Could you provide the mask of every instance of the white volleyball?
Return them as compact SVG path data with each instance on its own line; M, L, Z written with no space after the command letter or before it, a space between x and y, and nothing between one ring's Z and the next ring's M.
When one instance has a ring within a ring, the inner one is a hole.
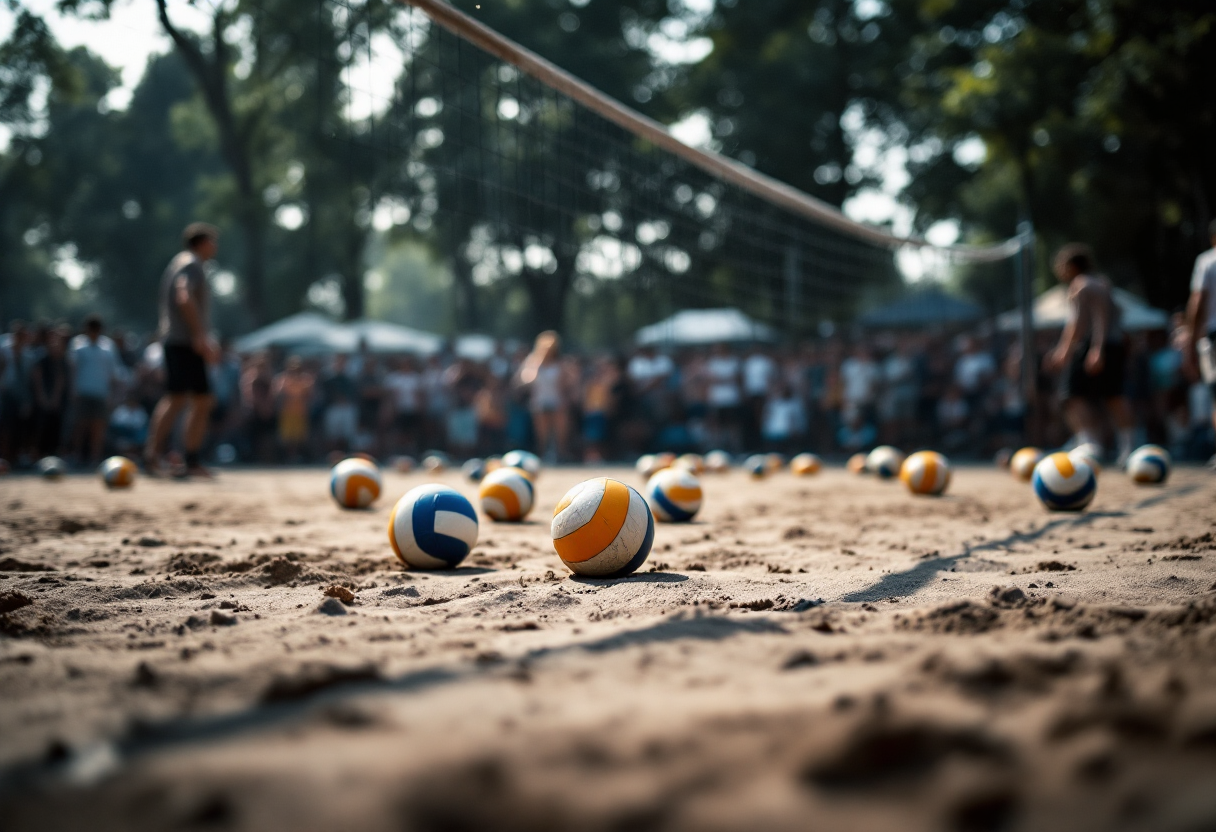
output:
M892 479L898 476L905 457L901 451L889 445L875 447L866 458L866 467L868 471L882 479Z
M440 569L453 568L461 563L477 542L479 528L476 513L468 499L453 489L439 484L427 484L415 488L405 494L394 507L389 517L388 532L391 547L398 558L408 567L424 569Z
M554 548L565 565L574 573L591 577L611 578L626 576L636 571L646 560L654 542L654 518L645 500L636 490L614 479L596 478L581 483L569 491L556 506L551 528Z
M528 476L534 479L540 474L542 466L540 458L536 454L521 450L514 450L502 455L502 466L509 468L518 468L525 472Z
M531 481L522 470L514 468L499 468L485 476L481 483L479 494L479 500L483 512L493 520L505 522L517 522L523 520L532 508L534 500L534 487Z
M692 471L679 465L658 472L650 478L646 485L644 496L656 519L665 522L687 522L692 520L702 505L703 493L700 482Z
M342 507L348 509L359 509L368 507L381 495L382 483L380 471L373 463L361 458L350 458L340 462L331 469L330 478L330 489L332 497Z

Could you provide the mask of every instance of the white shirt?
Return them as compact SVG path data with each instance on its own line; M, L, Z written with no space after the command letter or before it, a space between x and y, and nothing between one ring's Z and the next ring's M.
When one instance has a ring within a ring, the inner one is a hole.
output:
M645 384L656 378L669 376L674 370L674 365L669 356L660 354L650 357L639 354L630 359L628 366L628 374L631 380L638 384Z
M788 399L771 399L767 402L764 413L763 426L764 437L775 440L788 438L801 429L804 421L804 414L801 402L795 398Z
M392 372L384 379L384 385L392 392L395 409L400 413L417 413L420 409L420 397L422 386L422 380L418 373L412 372Z
M1206 302L1204 332L1210 332L1216 331L1216 247L1202 254L1196 259L1191 288L1192 292L1206 292Z
M956 383L965 391L969 393L976 392L984 379L993 376L996 370L996 365L991 355L984 351L960 356L956 364L954 374Z
M706 361L705 371L710 381L708 390L707 401L710 406L719 408L737 406L740 402L740 393L738 381L739 362L736 357L729 355L713 356Z
M744 361L743 369L744 387L747 396L763 396L767 395L775 369L775 365L772 359L762 354L754 354L747 357Z
M844 398L850 404L865 404L871 402L875 396L876 386L880 378L881 372L878 366L874 361L866 359L848 358L842 362L840 371Z
M95 342L90 341L86 335L79 335L72 339L69 355L71 362L75 369L75 390L77 395L108 399L111 392L111 384L121 373L121 360L111 339L103 335Z

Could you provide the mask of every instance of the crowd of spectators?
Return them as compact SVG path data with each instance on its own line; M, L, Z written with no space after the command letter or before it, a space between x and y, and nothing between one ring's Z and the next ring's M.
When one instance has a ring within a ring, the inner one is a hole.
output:
M553 333L544 333L532 348L503 346L479 361L445 352L426 357L376 355L363 348L351 354L307 357L270 353L239 355L227 344L209 371L215 402L208 452L217 461L262 464L319 462L341 452L364 451L381 458L441 450L456 458L489 455L517 447L534 449L550 462L626 461L653 450L814 451L828 456L843 455L886 443L909 449L929 446L959 458L977 459L1024 442L1029 429L1048 447L1066 443L1051 377L1039 371L1034 408L1023 397L1018 340L1001 335L876 334L855 340L822 339L784 347L719 345L666 351L643 347L620 355L570 353ZM139 457L163 382L163 354L157 342L106 331L95 315L80 327L14 322L0 339L0 457L20 466L54 453L87 470L110 452ZM1141 440L1163 443L1182 458L1205 458L1211 444L1208 389L1184 378L1177 334L1161 331L1135 335L1127 391L1136 410ZM1054 333L1043 333L1040 356L1054 343Z

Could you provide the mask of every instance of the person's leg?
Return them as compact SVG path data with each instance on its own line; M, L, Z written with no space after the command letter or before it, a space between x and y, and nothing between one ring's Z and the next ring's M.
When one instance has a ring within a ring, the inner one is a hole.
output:
M159 462L162 449L179 416L187 403L187 396L183 394L171 393L161 398L154 410L148 436L148 441L145 447L145 458L150 462Z
M1097 442L1097 430L1091 404L1081 396L1074 396L1067 399L1064 404L1064 415L1066 423L1079 444Z
M91 466L95 466L99 463L104 450L106 422L104 418L94 418L90 420L89 432L90 444L90 453L89 462Z
M559 461L567 458L569 449L569 428L570 420L568 411L564 408L559 408L553 413L554 425L554 429L556 436L556 453Z
M547 454L553 431L553 413L544 411L538 410L533 412L533 427L538 455L543 457Z
M1134 420L1130 403L1125 396L1120 395L1107 400L1106 408L1114 427L1117 440L1117 464L1122 466L1131 454L1134 434Z
M190 397L190 406L186 421L184 434L185 454L187 468L197 473L202 469L199 453L205 440L211 408L214 404L214 398L211 394L201 395L196 394Z

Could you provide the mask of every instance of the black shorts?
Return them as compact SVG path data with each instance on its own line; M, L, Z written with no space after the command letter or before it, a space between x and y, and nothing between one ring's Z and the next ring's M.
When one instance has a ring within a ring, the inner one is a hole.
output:
M206 364L202 356L189 346L172 344L165 344L164 349L164 359L166 378L165 388L168 394L185 394L206 395L210 393L210 386Z
M1060 399L1080 398L1090 400L1103 400L1124 396L1125 390L1127 356L1126 345L1122 342L1113 342L1105 345L1103 352L1103 368L1096 374L1089 373L1085 367L1085 361L1089 351L1088 347L1077 351L1073 356L1060 381Z

